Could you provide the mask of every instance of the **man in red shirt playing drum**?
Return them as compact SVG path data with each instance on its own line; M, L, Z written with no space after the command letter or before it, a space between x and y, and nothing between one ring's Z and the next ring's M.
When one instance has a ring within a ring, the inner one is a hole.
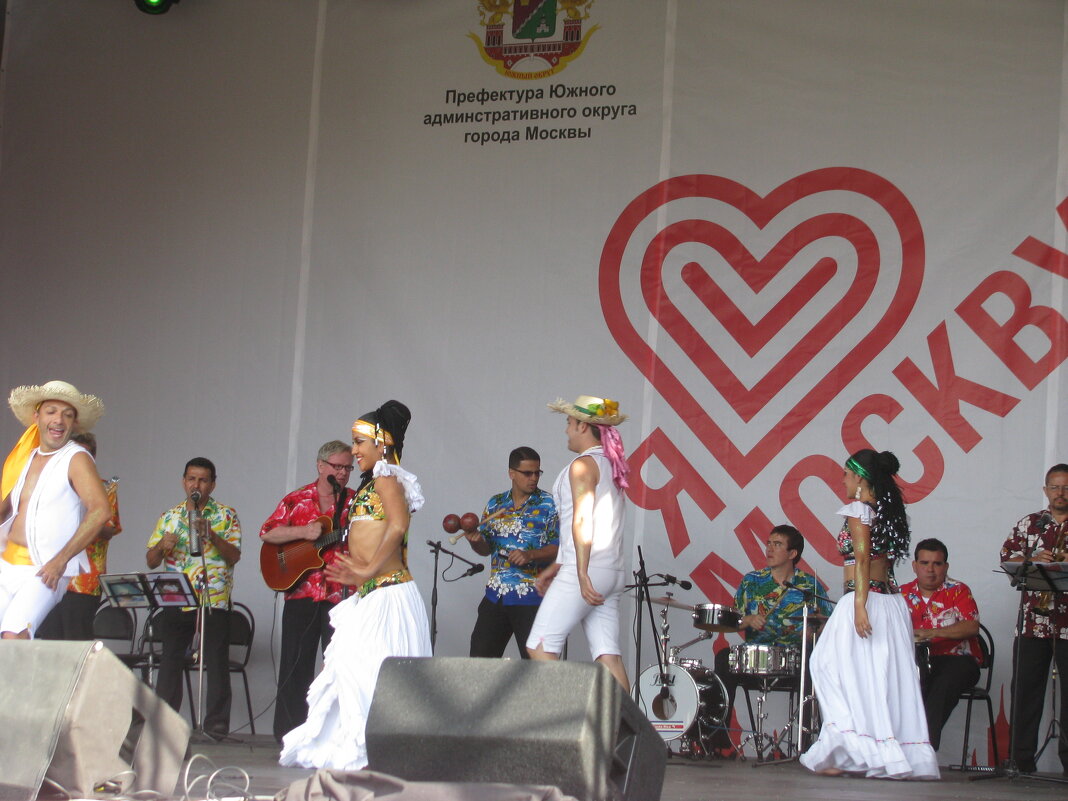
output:
M979 613L971 591L964 583L948 578L948 550L943 542L930 537L917 544L912 565L917 578L901 587L901 591L910 608L916 643L929 649L925 665L921 665L923 695L931 746L939 748L941 730L957 703L961 692L974 686L979 681L981 652L977 638L979 630Z

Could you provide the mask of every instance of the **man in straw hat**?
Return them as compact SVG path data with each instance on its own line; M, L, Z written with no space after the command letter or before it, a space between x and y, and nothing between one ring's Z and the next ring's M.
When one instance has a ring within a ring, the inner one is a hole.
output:
M94 540L110 515L109 503L94 462L85 448L71 440L74 433L90 431L105 410L98 397L83 394L66 381L51 381L42 386L22 386L12 390L8 402L18 421L29 427L5 463L3 481L4 498L0 506L0 617L0 637L30 639L53 606L62 598L71 577L89 569L85 549Z
M558 475L552 490L559 516L560 544L556 563L539 575L537 586L545 595L526 644L532 660L558 660L569 631L581 621L593 658L607 667L627 692L630 688L619 645L619 603L625 579L623 545L624 497L629 469L621 440L615 426L627 419L614 400L580 395L573 404L560 399L548 405L550 409L567 415L566 432L569 450L579 455Z

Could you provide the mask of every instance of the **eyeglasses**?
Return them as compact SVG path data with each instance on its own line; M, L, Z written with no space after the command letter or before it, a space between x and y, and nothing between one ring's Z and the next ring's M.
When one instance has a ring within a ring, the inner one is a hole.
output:
M1068 485L1046 485L1045 488L1046 491L1052 494L1064 494L1068 493Z
M512 468L512 470L528 478L537 477L539 478L543 475L544 471L540 470L521 470Z
M348 473L352 472L354 469L354 465L338 464L334 463L324 460L322 460L324 464L328 465L331 468L336 471L340 471Z

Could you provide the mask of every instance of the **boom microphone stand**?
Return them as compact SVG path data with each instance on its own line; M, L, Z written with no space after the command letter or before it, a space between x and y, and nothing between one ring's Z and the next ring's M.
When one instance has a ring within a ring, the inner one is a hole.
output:
M434 554L434 575L431 599L431 616L430 625L431 649L433 654L435 649L437 628L437 618L436 613L438 602L438 570L440 553L445 553L470 566L468 570L457 578L464 578L482 572L485 566L481 563L475 563L442 546L441 542L428 540L427 543Z

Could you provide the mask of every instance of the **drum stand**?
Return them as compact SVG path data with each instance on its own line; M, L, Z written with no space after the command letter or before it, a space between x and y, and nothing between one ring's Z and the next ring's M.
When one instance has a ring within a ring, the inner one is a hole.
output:
M764 721L770 716L764 710L768 692L773 691L782 677L762 677L756 704L756 713L753 717L754 725L753 731L746 735L738 746L739 750L751 741L756 752L756 762L754 766L795 759L797 755L794 745L787 738L794 728L793 718L796 712L797 696L792 689L789 693L789 703L788 724L776 735L769 734L764 731ZM769 752L773 758L764 758ZM780 758L775 757L775 753L782 754ZM782 746L785 740L785 751Z
M782 758L756 762L754 767L798 761L805 744L804 736L816 734L816 726L805 727L806 708L812 709L807 719L813 724L818 714L818 703L814 693L807 688L810 631L809 610L809 601L823 600L834 605L834 601L813 591L802 590L806 600L802 608L802 630L799 680L795 706L791 704L791 715L796 714L796 719L790 721L780 734L775 745L793 729L794 742L787 741L788 753ZM758 710L761 709L762 696L758 704Z

